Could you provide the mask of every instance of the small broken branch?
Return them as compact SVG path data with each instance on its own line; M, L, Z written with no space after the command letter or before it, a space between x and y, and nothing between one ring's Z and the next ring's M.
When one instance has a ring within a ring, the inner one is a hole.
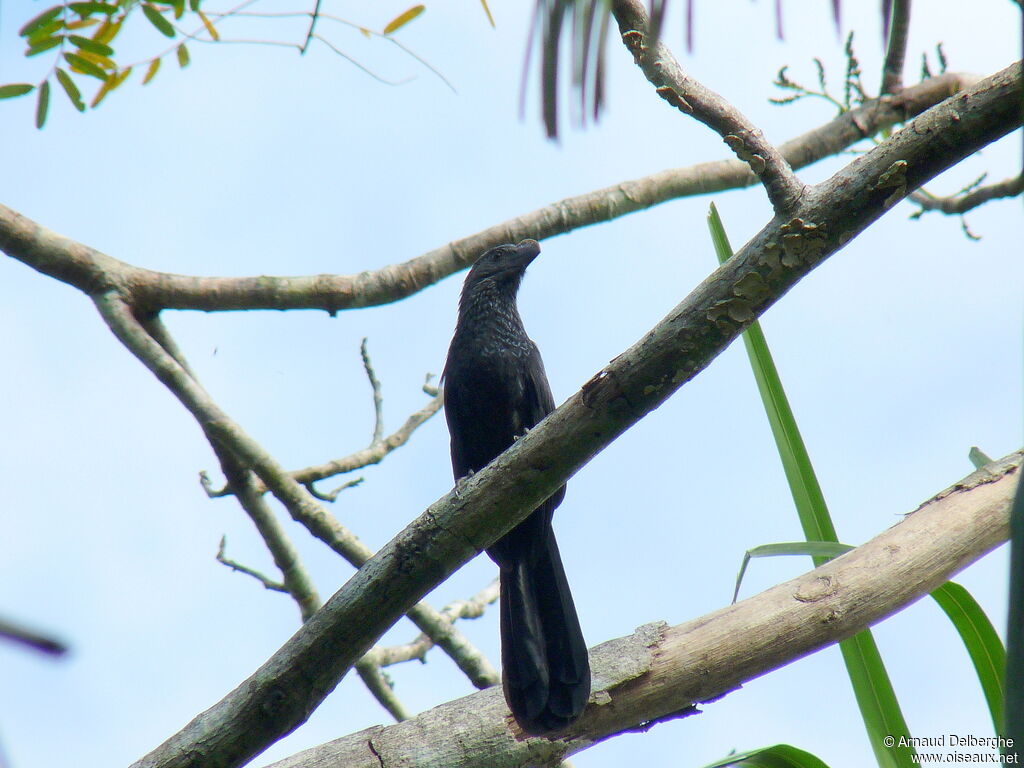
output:
M243 565L236 561L226 557L226 535L223 535L218 548L216 560L233 570L250 576L258 581L268 590L286 593L288 592L283 583L275 581L260 572Z
M715 130L739 159L746 163L763 184L777 215L784 215L792 210L803 191L803 186L779 150L768 142L761 131L725 99L685 74L669 49L660 40L653 41L649 33L650 22L641 0L615 0L612 5L612 12L618 23L623 42L633 55L636 63L664 100L684 113L691 116Z

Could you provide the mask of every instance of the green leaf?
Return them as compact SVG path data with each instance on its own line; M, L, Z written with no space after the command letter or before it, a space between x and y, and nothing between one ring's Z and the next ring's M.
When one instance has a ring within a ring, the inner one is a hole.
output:
M901 712L895 693L876 644L870 631L865 630L839 644L866 730L878 764L882 768L915 766L916 750L911 746L898 743L890 749L884 746L884 736L896 734L910 737L911 733Z
M107 20L99 27L92 37L93 40L101 43L108 44L116 37L120 30L125 17L122 17L114 21Z
M160 67L161 59L156 58L151 61L143 78L142 83L144 85L148 84L156 75Z
M753 322L743 336L759 391L761 395L806 538L810 541L839 541L828 513L823 496L794 417L787 400L764 336L758 323ZM733 255L716 209L712 205L709 224L719 261L723 263ZM822 560L816 559L816 565L821 565Z
M804 541L802 542L789 542L760 545L750 549L745 552L737 578L732 603L736 602L744 574L751 558L798 555L808 555L814 557L831 559L852 550L853 546L834 542Z
M58 36L47 38L30 46L25 53L25 57L31 57L60 45L64 38L63 34Z
M123 70L111 74L96 93L90 105L93 108L97 107L106 97L107 95L123 83L131 73L133 67L128 67Z
M200 9L200 0L189 0L189 5L190 9L194 12L198 12Z
M6 85L0 86L0 99L4 99L11 98L27 94L34 90L36 86L29 84L10 84Z
M97 91L92 100L89 106L94 109L99 105L110 91L109 81L105 81Z
M153 26L165 36L173 38L175 35L175 31L171 23L152 5L146 3L142 5L143 13Z
M55 19L37 28L30 34L25 37L26 43L31 47L42 41L51 37L64 28L64 21L61 19Z
M54 19L62 12L64 6L55 6L46 10L34 17L24 25L18 32L19 36L24 37L28 36Z
M751 323L743 335L745 345L806 539L813 542L839 542L810 460L760 326L756 321ZM866 730L880 768L909 768L916 754L913 746L885 748L884 737L892 734L911 735L885 668L869 629L839 643ZM712 203L708 219L711 235L719 261L724 264L733 254L716 208ZM815 564L819 565L825 559L815 556Z
M96 26L100 23L98 18L86 18L84 19L79 19L65 24L65 28L69 31L75 31L88 28L92 26Z
M85 106L82 101L80 92L77 86L69 74L63 68L56 68L56 74L57 80L60 83L69 99L77 110L80 112L85 112Z
M110 5L99 2L71 2L68 7L77 14L83 18L97 13L105 14L110 16L116 13L119 8L115 5Z
M205 14L201 11L197 10L196 12L212 40L216 41L220 41L220 36L213 24Z
M703 768L725 768L729 766L740 766L752 768L828 768L827 764L813 754L787 744L775 745L740 753L736 753L707 765Z
M423 4L411 7L396 17L385 26L382 34L389 35L393 33L410 22L418 16L424 11L425 7Z
M65 60L71 65L72 69L84 74L90 75L106 82L107 74L101 67L77 54L69 53L64 53Z
M48 80L44 80L39 86L36 110L35 121L37 129L42 129L45 124L48 112L50 88Z
M118 68L115 62L108 57L89 51L78 49L73 53L77 56L88 61L97 66L104 71L108 73L115 72Z
M931 594L953 624L962 639L974 667L988 705L996 735L1003 733L1004 711L1004 686L1006 663L1006 651L994 627L978 603L964 587L954 582L948 582L931 593Z
M132 66L128 66L113 75L108 81L110 86L110 90L113 90L118 87L126 81L134 68Z
M489 8L487 0L480 0L484 11L492 28L497 28L492 14Z
M177 47L176 52L177 60L180 68L184 68L188 66L190 62L190 57L187 49L184 43Z
M93 40L76 35L70 35L68 40L82 50L98 54L104 56L112 56L115 52L109 45Z
M1010 561L1009 600L1007 626L1006 692L1003 735L1013 740L1016 748L1024 742L1024 482L1019 482L1010 513Z
M168 4L173 8L174 16L176 20L180 19L184 14L185 10L185 0L160 0Z

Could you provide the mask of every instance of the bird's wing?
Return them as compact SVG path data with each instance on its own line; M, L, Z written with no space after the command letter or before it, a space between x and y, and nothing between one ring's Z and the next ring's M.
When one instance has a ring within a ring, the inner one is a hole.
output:
M532 352L529 356L524 370L524 401L526 406L524 416L525 428L531 428L555 408L555 404L539 350L531 341Z

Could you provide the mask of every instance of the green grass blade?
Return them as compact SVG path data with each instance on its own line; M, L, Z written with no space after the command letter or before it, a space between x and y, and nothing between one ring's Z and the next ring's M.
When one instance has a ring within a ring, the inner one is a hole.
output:
M805 535L809 541L839 541L828 513L824 499L769 350L759 323L754 321L743 334L743 340L750 358L756 382L764 404ZM712 203L709 221L716 252L720 263L724 264L733 253L716 209ZM825 559L816 557L815 564L820 565Z
M855 548L850 545L832 542L804 541L802 542L788 542L759 545L750 549L745 552L737 578L732 603L736 602L743 577L751 559L763 557L801 555L806 555L831 559Z
M808 541L839 542L808 455L759 324L755 320L744 333L743 338L804 533ZM885 748L883 740L886 735L911 735L884 666L869 630L840 643L840 648L869 739L879 765L883 768L910 768L915 750L911 747ZM712 203L708 219L711 235L719 261L724 264L733 254L716 208ZM826 560L822 557L814 557L816 566Z
M1007 657L1006 682L1005 736L1012 739L1018 752L1024 742L1024 482L1019 482L1011 512L1010 527L1011 545L1010 562L1009 611L1007 637L1008 653Z
M740 766L744 768L828 768L827 764L813 754L787 744L779 744L772 746L734 754L705 766L703 768L725 768L729 766Z
M954 582L948 582L931 593L959 633L974 667L988 705L996 735L1003 733L1004 684L1006 665L1006 651L995 629L980 606L964 587Z
M876 761L883 768L900 768L917 765L913 760L916 750L910 746L885 747L883 740L888 735L910 737L910 732L904 718L889 677L871 632L866 630L838 644L840 648Z

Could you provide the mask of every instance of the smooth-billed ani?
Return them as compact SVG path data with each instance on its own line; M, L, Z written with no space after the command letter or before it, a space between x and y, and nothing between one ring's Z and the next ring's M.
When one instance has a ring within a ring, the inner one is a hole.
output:
M453 469L456 480L481 469L554 409L554 402L538 348L524 330L515 299L525 270L541 250L533 239L514 244L496 246L482 255L468 273L460 299L457 324L443 375L446 416L450 432ZM539 734L565 727L579 717L590 695L590 671L586 647L551 525L553 513L564 497L564 485L486 552L500 567L500 618L504 693L514 717L526 733Z

